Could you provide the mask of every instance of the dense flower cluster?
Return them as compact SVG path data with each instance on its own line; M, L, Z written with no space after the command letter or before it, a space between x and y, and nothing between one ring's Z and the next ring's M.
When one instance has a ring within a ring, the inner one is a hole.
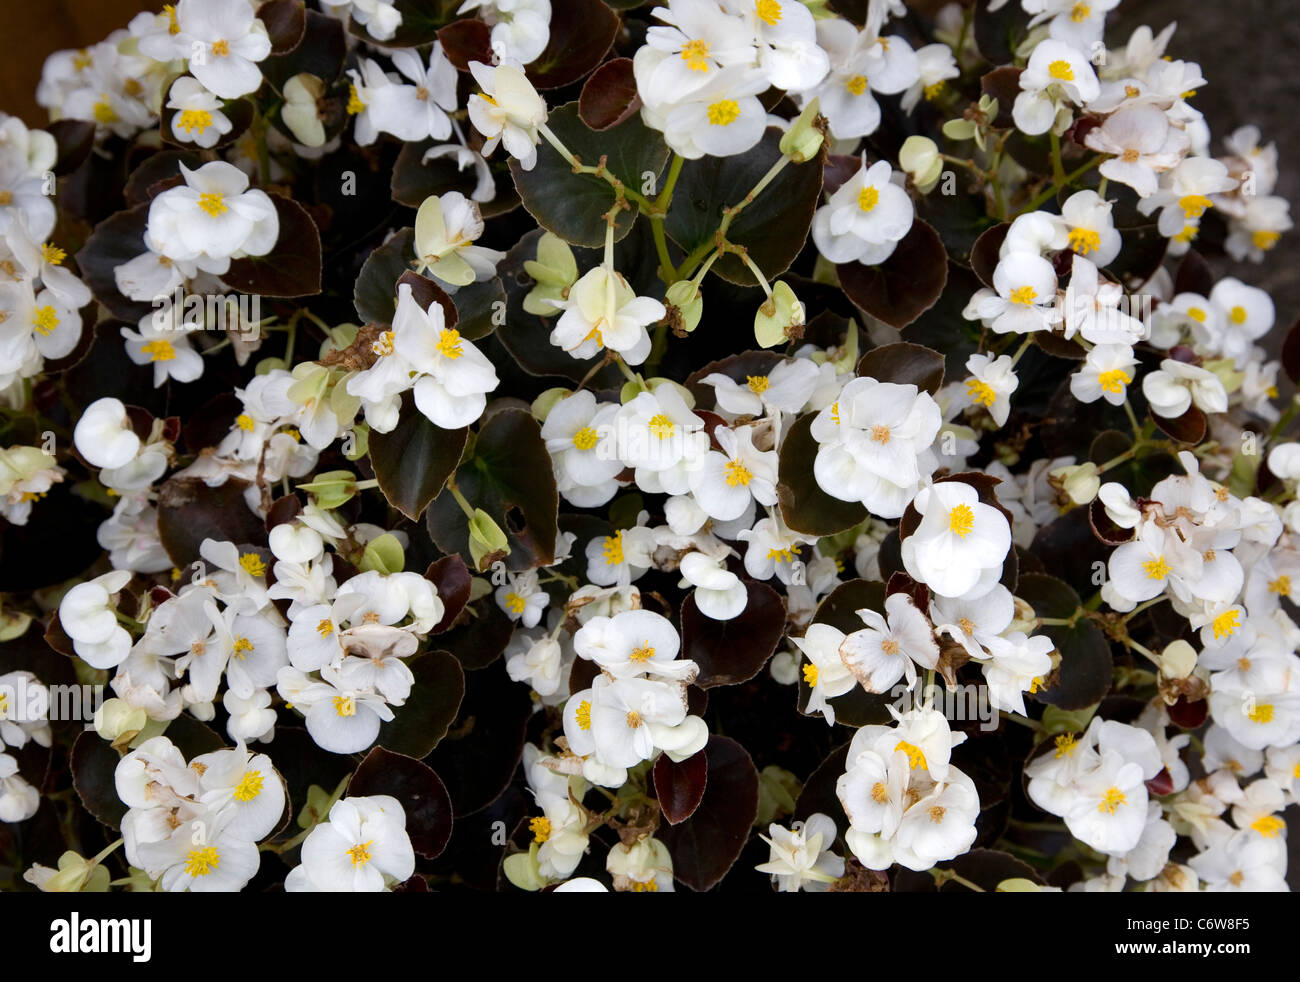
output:
M778 891L906 889L953 882L973 890L1286 890L1286 809L1300 792L1300 453L1278 377L1300 375L1293 338L1278 361L1273 299L1245 279L1291 227L1274 147L1251 125L1216 144L1194 102L1202 67L1173 56L1173 27L1107 39L1108 0L950 3L928 18L899 0L663 0L662 6L526 0L397 5L390 0L178 0L88 49L52 55L37 90L48 131L0 115L0 821L82 807L121 835L95 856L0 855L42 890L129 889L222 892L262 882L274 853L287 892L470 886L658 892L768 875ZM42 800L40 784L55 753L79 794ZM488 808L506 833L469 842L457 823ZM99 686L81 732L56 696ZM27 570L7 568L25 543L58 541ZM732 866L757 837L771 859Z

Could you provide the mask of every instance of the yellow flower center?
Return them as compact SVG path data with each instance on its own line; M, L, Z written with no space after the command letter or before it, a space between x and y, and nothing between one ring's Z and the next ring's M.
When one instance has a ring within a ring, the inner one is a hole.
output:
M356 714L356 706L354 697L350 696L335 696L332 701L337 716L341 718L351 717Z
M596 430L589 426L580 429L576 432L573 438L573 443L576 448L580 450L590 450L595 446L598 441L598 435Z
M32 322L35 330L43 336L48 336L59 325L60 321L53 306L47 305L35 309Z
M395 332L390 330L381 333L372 346L372 352L380 357L385 357L392 354L395 349Z
M1091 7L1086 2L1078 2L1072 7L1070 15L1072 21L1076 23L1080 23L1088 19L1091 15Z
M1017 288L1012 291L1010 295L1010 301L1013 303L1028 306L1032 306L1037 297L1037 292L1030 286L1026 285Z
M737 100L725 99L709 105L707 112L708 121L712 125L728 126L740 116L740 108Z
M724 469L726 482L729 487L747 486L752 479L752 473L741 462L732 460L727 462Z
M1199 233L1199 226L1195 224L1187 224L1173 239L1186 245L1196 239Z
M782 9L779 0L756 0L755 9L758 17L771 27L775 25L782 19Z
M349 86L349 98L347 103L346 110L349 115L358 115L366 109L366 105L360 98L355 83Z
M1171 569L1162 556L1160 556L1152 560L1143 562L1142 566L1148 578L1156 580L1163 580L1169 573Z
M239 564L250 576L257 577L263 577L266 568L265 563L256 553L247 553L240 556L239 560Z
M248 802L257 798L261 793L264 783L264 777L260 771L250 770L245 772L233 793L233 797L240 802Z
M707 41L699 40L691 40L684 45L680 54L681 58L686 62L688 69L692 71L703 72L708 70L708 58L710 54L710 46Z
M1054 741L1055 748L1054 757L1058 759L1071 755L1077 745L1077 737L1073 734L1061 734L1056 737Z
M1248 712L1248 717L1253 723L1260 724L1267 724L1272 722L1274 717L1274 706L1271 704L1257 704Z
M905 741L900 741L894 748L895 752L902 751L907 755L909 762L910 769L914 770L928 766L924 753L919 747Z
M1269 251L1277 243L1280 238L1280 233L1275 231L1267 230L1257 230L1252 235L1252 242L1256 248L1265 251Z
M671 419L664 413L659 413L652 417L648 422L648 428L652 435L656 436L661 440L667 439L673 436L675 432L675 425Z
M437 349L444 356L450 359L462 358L463 352L459 331L455 329L447 329L442 332L437 343Z
M212 117L209 111L205 110L186 109L181 112L177 126L189 133L197 129L201 135L212 123Z
M1291 584L1289 576L1282 575L1268 583L1268 588L1271 593L1289 597L1291 590Z
M1207 317L1206 313L1202 308L1196 307L1189 307L1186 313L1188 317L1200 323L1204 323Z
M234 642L232 652L235 658L239 660L244 660L247 652L255 650L254 644L245 637L239 637Z
M643 725L643 720L640 714L634 710L629 710L626 714L625 721L629 729L637 729Z
M347 852L353 868L362 867L368 864L371 859L370 847L373 843L373 839L349 848Z
M889 443L891 438L891 429L886 425L878 424L873 426L870 435L871 440L880 444L883 446Z
M213 43L211 47L213 54L219 57L227 57L230 52L228 40L222 39Z
M867 87L867 78L862 75L853 75L846 81L845 86L846 90L851 94L855 96L861 96Z
M1124 371L1120 369L1112 369L1099 374L1098 383L1103 390L1115 394L1122 393L1127 385L1132 381L1131 377Z
M526 607L526 599L514 592L510 592L505 596L506 605L509 611L517 615L522 614Z
M586 700L582 700L578 706L575 713L576 721L580 729L585 731L591 729L591 703Z
M923 87L923 92L925 99L929 102L934 102L943 94L947 87L947 83L942 80Z
M992 406L996 399L996 394L991 386L979 379L971 378L966 383L968 394L974 403L987 407Z
M180 31L174 4L167 4L163 6L163 12L168 16L168 30L169 34L176 34Z
M235 420L236 425L241 429L247 432L251 432L255 426L254 420L248 414L242 413Z
M1050 63L1048 67L1048 73L1050 77L1062 81L1072 81L1076 78L1070 64L1065 60L1059 59Z
M326 618L319 621L316 627L316 631L322 639L328 637L333 633L334 627L330 619Z
M1076 253L1083 255L1096 250L1100 247L1100 234L1095 230L1083 228L1073 228L1069 233L1069 246Z
M958 504L949 511L949 530L962 539L973 531L974 521L974 513L970 506L963 504Z
M198 204L199 208L210 217L216 218L226 213L228 209L224 201L223 195L219 193L204 192L199 195Z
M1276 815L1264 815L1252 822L1250 827L1266 838L1276 838L1285 828L1285 822Z
M66 258L66 251L58 247L51 243L46 243L41 246L41 254L43 262L53 265L61 265Z
M144 344L141 349L143 353L148 355L151 362L175 360L176 354L173 345L165 339L157 339Z
M529 820L529 828L533 836L534 841L540 844L546 842L549 838L552 831L552 827L550 822L545 816L537 816Z
M1206 196L1194 194L1181 197L1178 201L1179 206L1188 218L1200 218L1212 205L1211 200Z
M1135 148L1128 148L1123 151L1121 155L1121 160L1126 163L1136 163L1140 158L1140 151Z
M100 100L96 101L93 106L93 114L97 122L104 124L111 124L118 121L119 117L111 105L107 100L107 96L103 96Z
M857 202L861 211L866 212L872 211L877 205L879 201L879 190L873 186L865 186L859 192L857 198Z
M1224 612L1213 620L1212 627L1216 640L1226 636L1232 636L1240 625L1239 612L1235 607Z
M1126 795L1117 787L1113 786L1107 789L1098 806L1098 811L1107 814L1113 815L1121 805L1126 803Z
M816 687L819 673L817 666L811 663L803 666L802 672L805 683L810 687Z
M602 548L602 553L607 565L616 565L624 562L624 552L622 542L623 531L619 530L613 536L605 537Z
M767 391L770 386L770 379L764 374L759 376L747 376L747 385L753 394L760 395Z
M1248 317L1248 313L1244 307L1240 305L1233 306L1229 313L1230 320L1233 324L1238 325L1244 324Z
M184 869L187 874L193 877L207 876L219 866L220 856L216 849L210 846L192 850L188 853Z

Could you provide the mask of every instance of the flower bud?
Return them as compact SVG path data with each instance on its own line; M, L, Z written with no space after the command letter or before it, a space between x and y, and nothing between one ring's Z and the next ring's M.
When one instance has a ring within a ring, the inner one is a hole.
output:
M510 882L518 888L532 892L540 891L548 881L541 875L537 855L538 847L535 842L530 845L528 852L522 852L506 857L503 863L503 871Z
M819 151L824 139L824 134L816 125L819 108L819 99L813 98L781 138L779 149L796 164L805 162L813 158Z
M509 555L510 548L504 533L490 515L480 508L476 508L468 526L470 553L476 567L479 571L484 571L495 561Z
M1087 505L1096 497L1100 487L1099 472L1096 464L1090 461L1082 464L1062 467L1050 471L1049 476L1076 505Z
M404 569L404 551L398 539L390 533L384 533L371 540L366 545L359 565L362 571L376 571L385 575L400 572Z
M285 101L281 111L281 118L298 143L309 148L318 148L326 142L326 135L318 113L318 100L323 96L325 89L321 79L309 73L300 73L290 78L284 85L283 92Z
M927 137L916 135L905 140L900 150L899 157L900 167L910 175L915 186L923 193L928 193L938 182L943 170L943 161L939 153L937 145Z
M543 317L554 316L559 309L549 301L562 301L567 298L569 290L578 279L578 269L576 261L568 244L552 233L546 231L538 241L537 260L524 261L524 271L537 283L524 298L523 307L526 312Z
M1194 648L1185 640L1176 640L1165 647L1160 657L1159 666L1160 675L1164 678L1173 680L1188 678L1197 666L1197 654Z
M805 320L803 305L799 302L791 288L782 280L773 287L772 295L759 309L755 317L754 325L755 337L760 346L769 347L784 344L802 337Z
M676 335L681 336L694 330L701 319L703 308L703 297L695 283L687 279L672 284L667 290L664 303L667 308L667 320Z
M305 484L297 485L299 489L308 491L315 497L318 507L327 510L336 509L352 498L356 493L356 484L355 475L349 471L342 470L318 473L314 481Z
M555 387L546 390L534 400L530 408L530 412L539 423L544 423L547 417L556 404L571 394L572 390L562 387Z
M93 718L93 725L97 734L115 746L124 746L132 740L147 723L147 715L143 709L132 707L121 698L109 698L96 711Z

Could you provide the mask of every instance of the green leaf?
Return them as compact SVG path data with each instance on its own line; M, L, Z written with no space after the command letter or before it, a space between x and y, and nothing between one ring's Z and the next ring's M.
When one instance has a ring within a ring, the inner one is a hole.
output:
M728 621L715 620L701 613L691 592L682 603L681 618L683 657L695 661L701 668L695 684L704 689L722 685L735 685L756 677L771 657L781 639L785 624L785 605L780 595L766 584L747 581L748 597L746 607L740 615Z
M1073 627L1066 625L1045 625L1040 632L1051 638L1061 656L1060 669L1046 680L1052 684L1031 695L1035 700L1053 705L1065 710L1081 710L1100 702L1111 687L1113 663L1110 647L1100 629L1088 618L1080 616ZM1020 577L1015 594L1032 606L1037 616L1060 619L1073 617L1081 605L1080 597L1071 586L1058 578L1044 574L1027 573Z
M390 433L371 432L369 439L370 461L381 490L390 504L413 521L418 520L433 499L442 491L447 479L461 460L468 436L468 429L445 430L434 425L415 407L413 398L408 392L404 397L397 427Z
M664 225L667 235L687 253L712 245L725 208L737 205L782 156L779 146L782 132L769 127L761 141L745 153L723 158L707 156L684 163ZM769 281L787 269L804 246L822 190L822 166L820 158L801 164L789 164L743 209L727 229L727 240L744 248ZM754 285L754 276L737 256L729 253L714 263L712 270L728 281L745 286Z
M394 708L394 719L382 725L376 742L381 747L418 758L426 757L445 736L460 707L465 689L464 673L457 659L445 651L440 650L418 655L406 662L415 679L405 705Z
M271 192L271 198L279 218L279 236L275 246L268 255L234 260L221 279L234 290L267 297L294 298L320 294L322 285L322 254L319 230L307 211L295 201Z
M916 320L939 300L947 281L948 270L947 255L939 235L929 223L916 219L907 235L898 244L891 256L875 267L855 262L836 266L841 285L849 299L863 310L893 327L902 329Z
M942 386L944 377L944 358L939 352L924 346L907 342L897 342L875 348L867 352L859 361L856 370L859 376L874 378L881 382L915 385L920 391L925 391L933 395Z
M621 21L601 0L564 0L552 4L547 48L526 67L527 76L536 88L544 90L568 85L582 78L598 65L613 43Z
M615 192L606 180L591 174L575 174L570 164L545 140L538 147L537 161L531 170L524 170L515 159L510 161L511 173L525 209L546 229L575 245L595 248L604 246L606 227L604 216L615 204ZM660 134L646 127L636 114L598 134L579 119L577 102L570 102L551 111L546 125L582 164L595 166L604 156L609 173L638 193L647 180L657 181L670 153ZM614 234L616 241L626 236L637 218L635 208L619 211Z
M510 549L508 567L517 571L553 563L557 532L558 498L553 468L536 420L525 410L507 408L491 414L477 435L472 452L457 468L455 479L460 492L472 507L483 509L506 534ZM443 552L459 554L472 565L467 518L451 491L443 490L428 509L427 524L434 541Z
M405 827L415 851L427 859L437 858L445 848L451 836L453 823L451 799L443 782L431 768L417 759L376 746L367 755L350 780L347 791L349 797L387 795L397 799L405 814Z

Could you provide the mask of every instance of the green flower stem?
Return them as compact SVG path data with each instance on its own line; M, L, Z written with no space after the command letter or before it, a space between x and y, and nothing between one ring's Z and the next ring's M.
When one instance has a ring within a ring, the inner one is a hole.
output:
M760 287L761 285L770 303L772 296L772 292L769 284L765 276L755 262L751 259L746 251L739 251L738 254L742 261L755 277Z
M1047 188L1033 198L1017 212L1017 216L1034 211L1043 203L1056 194L1060 188L1071 183L1084 174L1098 166L1106 159L1104 155L1099 154L1090 161L1082 165L1059 181L1055 181Z
M736 251L726 239L726 233L735 217L763 191L790 162L790 158L783 155L737 204L723 209L722 220L712 239L698 246L683 262L678 271L678 279L691 276L700 262L715 248L721 252Z
M1142 429L1138 422L1130 402L1126 399L1123 405L1136 437L1141 435Z
M652 205L655 213L661 218L667 213L677 181L683 168L685 160L680 154L674 153L673 159L670 165L667 179L663 189ZM652 213L651 218L656 217Z
M474 510L463 494L459 489L453 477L449 477L445 485L462 510L466 517L472 520L475 516Z
M1053 180L1059 186L1065 184L1065 174L1061 158L1061 149L1060 138L1053 127L1049 134L1051 150L1051 159L1053 171Z

